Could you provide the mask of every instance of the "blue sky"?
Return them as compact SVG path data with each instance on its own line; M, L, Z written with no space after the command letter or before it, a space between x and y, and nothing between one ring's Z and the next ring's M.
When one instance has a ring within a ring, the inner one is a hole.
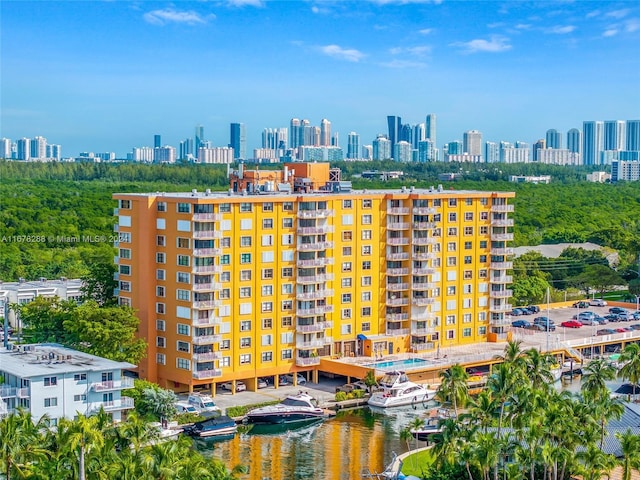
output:
M582 120L638 119L640 110L640 6L637 2L555 1L528 2L384 0L334 1L277 1L243 0L182 2L120 1L6 1L1 1L1 102L0 135L11 139L44 135L50 143L62 144L65 157L84 151L114 151L122 157L135 146L152 146L154 134L162 134L162 143L177 146L180 140L193 136L196 124L204 125L206 138L218 146L229 143L229 122L246 123L249 150L259 146L262 128L288 126L291 117L308 118L314 126L327 117L344 148L349 131L358 132L364 145L386 130L386 115L400 115L404 123L423 123L427 112L438 115L438 144L461 138L464 130L479 129L486 140L535 142L551 127L564 132L573 127L581 128Z

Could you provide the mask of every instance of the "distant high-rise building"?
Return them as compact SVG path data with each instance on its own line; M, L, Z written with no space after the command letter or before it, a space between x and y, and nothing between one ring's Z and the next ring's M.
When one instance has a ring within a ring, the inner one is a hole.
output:
M61 149L61 145L51 144L47 144L46 149L46 157L50 159L56 160L60 161L62 156Z
M360 158L360 136L355 132L350 132L348 135L347 156L347 159L355 159Z
M627 120L626 125L626 151L640 151L640 120Z
M402 140L395 144L394 149L394 153L393 157L395 161L402 162L412 162L412 146L409 142Z
M159 148L162 146L161 143L161 135L156 134L155 136L154 134L154 148Z
M398 142L403 141L407 142L413 145L413 126L409 124L404 124L403 126L402 124L400 131L400 135L398 139Z
M365 160L372 160L373 156L373 146L371 145L363 145L362 148L362 159Z
M198 153L198 163L215 164L229 164L233 162L234 153L232 147L201 147Z
M485 162L490 163L495 163L500 161L500 151L499 146L496 142L485 142Z
M204 140L204 129L202 125L198 125L195 129L195 133L194 144L196 156L199 149L203 146Z
M154 158L154 149L151 147L133 147L133 153L132 157L133 161L142 162L153 162Z
M391 144L391 149L400 139L402 125L401 121L401 117L397 116L387 116L388 130L388 139Z
M17 160L30 160L30 139L26 138L21 138L16 143L16 156Z
M546 148L546 141L545 139L541 139L534 143L533 148L533 160L535 161L539 161L538 152Z
M287 148L288 134L288 130L285 126L280 128L264 128L262 135L262 147L267 149L280 150L284 150Z
M179 143L179 159L183 160L195 157L194 142L193 138L188 138Z
M332 134L331 141L331 146L338 147L339 147L339 132L335 132Z
M426 129L425 134L425 138L432 141L437 146L436 135L436 114L429 114L426 116L425 129Z
M454 140L456 141L449 142L447 145L447 154L450 155L457 155L462 154L464 153L464 149L463 142L459 140Z
M582 154L582 133L579 129L573 128L567 132L567 149L572 152Z
M319 127L312 126L309 120L303 119L301 123L301 131L302 137L300 138L300 142L298 146L315 146L319 145L320 133Z
M604 121L604 131L603 150L625 150L626 146L626 121L616 120L614 121Z
M303 137L302 128L300 120L297 118L293 118L290 120L289 135L289 147L294 149L301 145L302 145L302 141Z
M331 146L331 122L326 119L322 119L320 129L320 146Z
M426 139L419 142L418 147L418 161L423 163L428 162L437 161L436 148L435 144L432 140Z
M500 142L500 161L504 163L529 163L530 151L529 144L525 142L515 142L515 145L508 142Z
M391 142L387 137L380 135L373 141L372 150L373 160L383 160L392 158L391 149Z
M244 123L230 123L230 141L229 146L234 149L234 160L241 159L246 159L246 131Z
M582 156L584 165L595 165L601 163L601 153L604 149L604 123L601 121L585 121L583 124L583 141Z
M175 163L176 159L176 151L175 147L169 146L161 147L154 148L154 163Z
M549 129L546 133L546 147L542 147L544 148L562 149L562 134L555 129Z
M414 126L413 129L412 141L412 145L414 149L419 149L419 142L426 140L426 128L424 123L421 123Z
M36 136L36 137L30 140L30 158L35 159L43 159L47 158L46 153L47 142L46 138L40 136Z
M12 158L12 143L10 139L6 138L2 138L0 141L0 158L8 159Z
M474 156L480 155L482 157L483 153L482 133L476 130L471 130L463 133L463 153Z

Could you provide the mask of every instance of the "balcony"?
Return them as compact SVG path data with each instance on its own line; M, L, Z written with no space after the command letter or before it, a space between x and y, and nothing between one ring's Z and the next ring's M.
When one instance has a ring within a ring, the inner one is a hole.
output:
M296 366L306 367L309 366L316 366L320 364L320 357L296 357Z
M223 373L221 369L208 369L210 370L205 370L193 372L193 378L199 380L204 379L208 379L221 377Z
M390 215L408 215L410 212L410 208L406 207L391 207L387 209L387 213Z
M513 241L514 239L514 234L512 233L504 233L494 234L492 233L490 238L494 241Z
M330 297L334 295L334 289L322 289L311 292L300 292L296 294L296 299L301 301L308 300L313 300Z
M203 266L193 266L192 271L192 273L201 274L218 274L222 273L222 266L216 265L205 265Z
M402 336L409 335L410 331L409 329L387 329L386 334L390 336Z
M424 311L426 312L412 312L410 316L411 321L414 322L428 322L435 318L435 316L433 313Z
M197 309L207 309L216 308L220 306L221 302L217 300L204 300L200 301L194 301L192 304L192 308Z
M387 276L403 276L408 275L410 269L406 268L388 268L386 272Z
M410 256L410 254L408 253L401 252L397 253L387 253L386 256L386 260L393 261L398 261L409 260Z
M334 322L328 321L318 322L313 324L307 325L302 325L298 324L296 327L296 331L302 333L318 333L322 332L327 329L332 328Z
M333 305L326 305L313 308L298 308L296 314L296 315L301 316L309 316L320 315L333 312Z
M398 231L407 230L410 228L410 224L407 222L391 222L387 224L387 229L389 230L393 230Z
M91 383L91 388L96 392L114 391L121 390L129 388L133 388L134 384L133 378L126 377L122 377L120 380Z
M388 291L404 291L409 289L409 284L407 283L388 283L386 287Z
M0 387L0 398L7 398L16 397L18 388L7 385L3 385L1 386Z
M435 284L434 283L426 282L415 282L413 283L412 284L412 290L422 291L429 290L435 288Z
M410 302L408 297L403 297L405 298L387 298L385 302L387 306L408 306Z
M309 349L320 348L324 347L325 343L325 338L318 338L310 340L303 341L305 340L296 340L296 348L301 349Z
M199 353L193 353L193 360L198 363L213 361L220 360L222 359L222 352L216 351L217 352Z
M199 231L196 231L192 232L192 237L198 239L218 239L222 238L222 232L220 231L208 230L203 230Z
M297 266L302 268L307 267L321 267L334 264L334 259L327 257L321 257L323 258L307 259L301 259L297 260Z
M297 227L297 235L319 235L331 233L334 233L334 226L330 225L323 225L325 226L303 227Z
M405 321L409 319L409 314L407 313L394 313L392 314L386 314L385 319L390 322L394 322Z
M314 284L321 283L329 281L333 281L334 277L334 274L319 274L317 275L310 275L298 276L296 280L298 284Z
M431 328L411 328L410 331L411 331L411 335L418 336L424 336L429 335L433 333L435 333L435 329Z
M436 273L436 269L432 268L412 268L412 275L422 276L427 275L432 275Z
M412 257L416 260L429 260L437 258L437 254L430 252L414 252Z
M120 399L116 400L100 402L93 402L88 405L88 410L92 413L98 412L102 407L105 412L111 412L130 409L134 408L134 399L127 397L121 397Z
M222 340L222 336L220 335L206 335L204 336L194 336L192 339L192 343L195 345L208 345L216 343L218 343Z
M222 220L222 216L221 214L211 213L194 213L193 216L193 220L196 221L218 221Z
M197 248L193 250L193 256L198 257L205 257L218 256L222 254L222 250L218 248Z
M424 246L425 245L432 245L437 243L437 239L430 237L415 237L413 238L412 239L412 245Z
M499 290L497 291L490 291L490 298L509 298L513 296L513 291L511 290Z
M301 219L313 219L326 218L330 217L334 215L334 210L330 209L320 209L316 210L298 210L297 217Z
M489 282L495 284L509 284L513 283L513 277L509 275L502 275L504 276L495 277L491 277L489 278Z
M514 226L514 220L512 219L495 219L491 221L491 225L494 226L506 227L510 227Z
M510 326L511 324L511 320L507 318L502 318L500 319L491 319L489 320L489 324L493 326Z
M491 205L490 207L490 211L492 212L501 213L505 213L514 212L514 205L508 204L502 204L498 205Z
M504 255L514 255L514 248L508 247L504 247L506 248L491 248L490 250L490 254L493 255L497 256Z
M512 269L513 267L513 262L511 261L507 261L505 262L491 262L489 266L491 268L489 269L499 270L503 270Z
M192 290L197 292L218 291L222 289L222 284L220 283L215 282L212 282L208 283L200 283L194 284Z
M297 247L299 251L320 251L334 248L334 242L324 241L325 242L303 243L299 244Z
M400 237L391 237L387 239L387 244L396 246L400 246L409 245L409 240L408 238Z
M435 299L433 298L419 297L413 297L412 299L412 303L417 306L426 306L431 305L435 303Z
M432 215L437 213L437 212L436 208L430 207L414 207L413 210L413 214L418 215Z
M504 304L493 305L489 307L490 312L500 313L503 312L510 312L513 308L511 304L504 303Z
M202 318L195 317L192 321L192 325L196 327L200 327L202 328L207 327L211 327L222 324L222 318L212 315Z
M414 222L413 225L413 229L416 230L429 230L435 227L435 223L431 222Z
M423 343L413 343L411 346L413 350L417 352L420 351L434 350L436 348L434 343L432 342L427 342Z

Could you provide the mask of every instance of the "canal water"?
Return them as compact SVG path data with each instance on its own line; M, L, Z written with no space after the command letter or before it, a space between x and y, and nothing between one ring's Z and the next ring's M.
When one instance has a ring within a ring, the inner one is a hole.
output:
M401 454L408 450L407 442L400 440L400 432L418 415L424 415L426 410L421 406L415 411L409 406L386 412L373 412L368 408L340 411L336 416L322 422L295 429L285 429L281 426L254 428L226 440L196 439L196 448L205 455L223 460L227 466L241 464L249 467L249 473L240 477L244 480L296 480L301 479L328 480L360 480L363 471L380 472L391 462L394 453Z

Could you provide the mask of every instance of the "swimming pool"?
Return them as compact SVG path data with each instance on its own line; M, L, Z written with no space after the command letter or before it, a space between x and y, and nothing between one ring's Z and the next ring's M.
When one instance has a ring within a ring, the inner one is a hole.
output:
M428 365L430 362L426 360L418 358L413 359L408 359L392 361L376 362L363 365L377 369L384 369L405 368L403 369L411 368L415 368Z

